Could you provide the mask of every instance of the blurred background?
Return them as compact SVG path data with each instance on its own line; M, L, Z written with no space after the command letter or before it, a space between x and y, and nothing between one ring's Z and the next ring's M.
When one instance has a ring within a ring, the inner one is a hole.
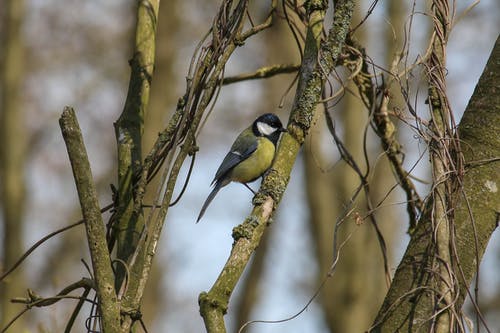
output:
M71 170L57 120L66 104L75 108L82 128L102 206L111 202L110 184L116 181L116 149L113 124L122 110L127 92L137 1L110 0L106 1L0 0L0 220L1 252L0 271L6 270L34 243L48 233L80 219L80 212ZM200 208L210 190L209 184L234 138L262 112L276 112L286 124L295 89L289 89L295 74L286 74L269 79L232 84L223 88L214 109L198 139L200 149L189 185L183 199L169 211L142 310L149 332L199 332L205 329L198 311L198 295L211 287L227 258L232 245L231 230L250 213L252 194L240 184L231 184L220 192L199 224L194 224ZM341 215L359 182L348 166L339 160L339 155L320 115L314 126L293 171L290 183L272 224L232 298L227 318L228 331L234 332L247 320L281 320L298 313L311 298L331 265L334 219ZM361 332L369 327L386 292L381 253L373 229L368 222L356 224L353 216L366 216L365 198L359 197L353 212L339 230L340 240L350 238L342 249L337 269L316 299L296 319L276 324L252 324L247 332ZM150 104L145 123L144 150L146 154L185 90L185 77L194 48L209 27L218 7L218 1L170 0L160 3L157 57ZM448 94L458 123L481 73L500 30L499 3L494 0L457 2L455 25L447 48ZM90 263L84 229L80 226L50 240L36 251L0 285L0 329L22 309L22 305L9 304L8 299L25 295L28 287L43 296L53 295L68 284L89 275L80 258ZM396 0L381 1L356 34L375 63L388 69L394 56L406 43L410 44L408 59L410 63L425 53L430 26L424 5ZM396 183L374 137L369 135L367 143L372 171L372 202L383 202L375 213L387 243L391 273L395 269L408 241L408 222L403 192L393 188ZM300 63L300 56L289 28L281 19L276 24L237 50L226 68L226 76L253 71L265 65ZM363 131L368 122L367 112L359 101L348 93L332 103L329 110L346 145L363 168ZM500 248L497 234L492 240L483 261L480 281L482 308L492 331L500 331ZM31 310L18 321L12 332L61 332L76 302L65 300L51 307ZM425 147L410 125L399 121L398 134L406 153L405 166L422 181L417 189L424 198L430 178ZM419 115L426 118L425 87L420 84L421 69L412 73L412 100ZM256 18L263 17L268 9L267 2L252 5L251 12ZM363 18L372 2L365 0L356 8L356 24ZM404 103L395 89L392 108L406 112ZM85 332L83 315L75 332Z

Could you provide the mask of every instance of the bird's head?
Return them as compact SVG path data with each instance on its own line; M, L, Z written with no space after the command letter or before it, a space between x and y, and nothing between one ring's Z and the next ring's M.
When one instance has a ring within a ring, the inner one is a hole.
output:
M256 136L264 136L269 138L276 137L276 142L281 132L286 132L286 128L283 128L282 124L278 116L272 113L267 113L258 117L254 122L252 128L253 131Z

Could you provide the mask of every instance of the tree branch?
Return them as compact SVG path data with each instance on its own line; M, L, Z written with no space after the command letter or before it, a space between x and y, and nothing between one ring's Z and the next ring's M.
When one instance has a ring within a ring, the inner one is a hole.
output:
M252 73L244 73L234 76L226 77L222 80L222 84L226 85L247 80L261 79L270 77L281 74L295 73L300 69L300 65L286 65L280 64L278 65L273 65L265 67L260 68Z
M458 127L466 168L465 173L453 193L456 198L455 205L447 212L453 216L454 224L450 234L454 241L451 253L454 260L451 268L459 284L454 304L454 309L460 309L466 296L470 295L468 289L473 278L479 270L479 264L493 231L497 228L497 210L500 205L500 198L497 187L500 182L499 164L500 146L500 121L498 85L500 81L500 37L496 42L494 48ZM402 260L395 274L391 287L371 329L374 332L393 332L428 331L432 322L432 316L435 310L435 294L430 275L437 274L430 269L435 254L431 211L428 206L413 235ZM492 162L478 165L470 163L479 160L488 160Z
M62 299L66 296L71 292L77 289L83 288L87 290L95 289L94 281L88 278L82 278L82 279L69 285L63 289L53 297L42 297L38 295L30 289L28 289L28 298L16 298L12 299L12 303L19 303L26 304L27 308L36 307L44 307L49 306L57 302Z
M138 310L139 304L142 298L144 285L148 277L143 275L142 268L145 264L146 248L140 243L145 229L145 225L141 205L135 202L138 181L142 166L142 137L144 129L144 116L148 106L155 62L156 36L158 20L159 0L140 0L137 7L137 21L135 35L134 54L130 61L131 73L126 101L123 111L115 124L115 133L118 146L118 189L116 199L116 215L111 217L109 221L114 221L111 245L116 238L117 247L116 252L117 259L124 264L117 266L115 286L122 308ZM130 314L122 312L122 321L121 328L122 332L129 332L134 320Z
M320 99L325 78L332 70L344 43L352 16L353 5L352 1L337 1L335 5L333 25L329 32L328 39L320 44L324 17L326 10L326 3L322 1L310 1L305 4L309 11L309 21L304 56L300 71L297 91L288 126L288 133L284 134L277 152L274 165L264 179L260 190L254 199L254 208L250 216L239 226L233 230L234 243L231 253L217 280L208 292L201 293L199 297L200 311L202 315L208 332L225 332L223 317L227 310L229 299L239 279L253 252L258 245L268 223L285 190L294 163L299 150L309 130L316 107ZM321 58L321 65L317 60Z
M25 57L26 49L23 29L27 11L25 1L8 0L1 3L1 15L0 42L2 48L0 59L0 202L0 218L2 227L1 258L3 268L12 266L17 258L23 251L23 233L27 221L23 218L26 212L26 166L28 158L28 141L31 137L26 124L28 111L26 107L24 84L27 73ZM8 301L25 286L25 274L22 269L12 274L9 283L0 283L0 327L4 325L7 321L16 311ZM21 331L25 325L21 320L12 329Z
M116 257L129 265L132 256L136 253L140 237L145 225L141 211L142 207L134 207L135 186L142 166L142 136L144 128L144 115L148 104L153 75L157 24L159 4L159 0L143 0L138 2L137 13L137 21L135 35L134 54L130 61L131 73L126 101L123 111L114 125L118 152L118 189L116 199L116 213L112 218L114 222L113 229L113 240L116 239ZM134 274L134 270L129 267L128 271L133 275L127 277L127 269L122 265L118 265L115 287L120 298L125 291L125 282L131 291L136 291L136 284L140 277ZM127 318L124 325L127 326L131 321Z
M457 292L455 285L456 277L451 266L453 262L452 255L453 237L452 230L454 222L450 211L454 208L453 197L453 185L463 164L460 159L461 155L456 146L459 141L454 132L455 125L446 92L446 51L447 39L451 22L448 0L433 0L431 7L432 11L434 38L431 53L426 65L428 69L428 97L431 116L430 129L432 134L428 143L431 165L433 185L432 195L432 216L431 221L433 230L432 245L436 247L432 262L431 285L435 291L434 300L434 311L431 322L430 330L439 333L448 333L461 322L458 314L461 308L456 306L454 299Z
M89 163L81 132L73 109L69 107L65 107L59 122L66 145L73 172L85 225L95 279L96 288L99 301L99 307L102 323L102 328L104 332L118 332L120 320L120 307L117 301L114 286L114 275L111 267L111 263L107 245L104 226L97 198L97 194L93 181Z
M191 67L189 71L185 96L179 99L176 110L167 127L160 135L152 150L147 156L138 181L136 197L136 206L141 206L143 195L147 185L155 174L163 167L167 170L163 175L162 186L166 189L158 197L154 206L147 218L148 228L141 236L141 252L138 256L143 260L141 265L135 265L131 268L137 272L133 274L139 277L137 293L127 292L125 297L129 303L128 308L134 309L138 308L151 266L154 255L156 253L159 239L171 201L174 188L181 168L187 156L194 154L197 150L196 141L196 135L203 115L213 101L217 90L220 86L220 79L227 61L237 47L241 45L243 38L240 34L245 22L243 18L247 8L248 0L241 0L234 5L229 1L224 1L221 6L212 26L211 33L206 35L213 38L207 42L204 38L200 43L193 58ZM166 161L168 165L162 165Z

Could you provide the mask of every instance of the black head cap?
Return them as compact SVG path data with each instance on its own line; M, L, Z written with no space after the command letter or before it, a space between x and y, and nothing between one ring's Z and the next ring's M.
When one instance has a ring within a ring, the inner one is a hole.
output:
M281 132L286 132L286 130L283 126L278 116L272 113L267 113L258 117L254 122L252 128L253 131L256 136L264 136L268 138L275 144L276 144L279 138Z

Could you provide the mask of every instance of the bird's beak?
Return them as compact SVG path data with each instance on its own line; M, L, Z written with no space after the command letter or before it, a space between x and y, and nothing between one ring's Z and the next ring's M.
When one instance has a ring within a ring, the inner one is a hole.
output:
M288 132L287 129L282 127L282 129L281 127L279 131L282 132Z

